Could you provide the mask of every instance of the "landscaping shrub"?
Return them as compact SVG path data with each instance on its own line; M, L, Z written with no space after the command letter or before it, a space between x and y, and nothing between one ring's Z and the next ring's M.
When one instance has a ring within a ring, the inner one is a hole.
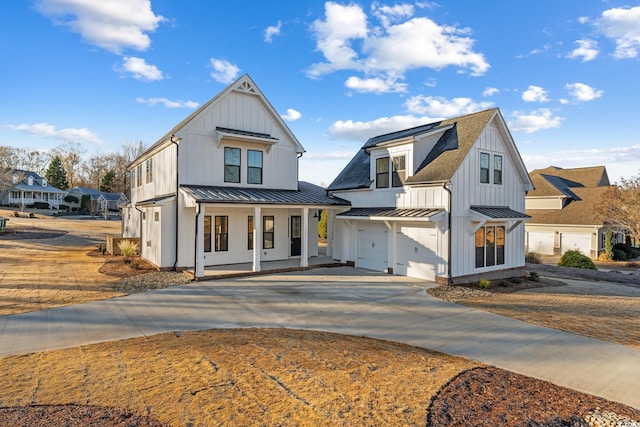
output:
M626 251L615 249L613 251L613 255L612 259L615 261L625 261L627 260L627 256L625 252Z
M137 242L130 240L126 239L124 240L120 240L117 245L121 252L121 253L125 258L125 260L130 260L132 256L136 255L139 249L139 245Z
M586 269L597 270L596 266L590 258L583 254L578 250L569 250L563 254L558 264L558 266Z
M48 209L50 208L49 203L45 202L34 202L34 208L39 209Z
M528 280L536 282L539 281L539 274L535 271L530 271L527 276Z
M512 284L509 281L505 280L501 280L498 282L498 286L503 287L508 287Z
M491 281L487 279L481 279L478 284L480 288L485 289L486 289L490 288L491 284Z
M517 284L522 283L522 278L520 277L512 277L510 280L511 283Z
M525 261L526 263L539 264L541 263L541 255L535 252L527 252L525 256Z
M637 250L629 244L622 243L618 243L613 246L614 251L619 250L624 252L626 257L625 260L630 258L634 258L634 250L636 252L636 256L635 257L637 257Z

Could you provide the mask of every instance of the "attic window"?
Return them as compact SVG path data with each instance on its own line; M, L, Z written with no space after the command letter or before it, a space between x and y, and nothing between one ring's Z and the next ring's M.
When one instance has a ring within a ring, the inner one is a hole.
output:
M406 175L405 156L398 156L392 158L392 187L403 187Z
M46 178L43 178L42 183L42 187L47 187L47 182Z
M33 178L34 177L30 176L28 178L28 185L31 186L33 185Z
M389 157L384 157L376 159L376 188L389 188Z

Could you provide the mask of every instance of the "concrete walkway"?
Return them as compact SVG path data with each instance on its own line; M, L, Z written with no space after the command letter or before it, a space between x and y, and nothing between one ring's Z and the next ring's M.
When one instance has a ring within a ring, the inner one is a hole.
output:
M449 303L430 297L424 290L431 285L401 277L378 274L347 267L339 267L292 273L202 282L124 297L0 318L0 356L4 356L156 334L168 331L248 327L278 327L312 329L392 340L469 358L640 408L640 351L630 348L538 326Z

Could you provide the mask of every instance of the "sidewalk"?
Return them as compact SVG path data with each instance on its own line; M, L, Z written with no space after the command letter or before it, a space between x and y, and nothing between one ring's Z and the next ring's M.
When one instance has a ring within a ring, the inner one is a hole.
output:
M604 342L503 317L438 300L428 295L425 290L430 284L402 277L385 275L347 267L339 267L290 273L201 282L140 294L0 318L0 356L11 355L156 334L168 331L248 327L280 327L319 330L391 340L465 357L640 408L640 350Z

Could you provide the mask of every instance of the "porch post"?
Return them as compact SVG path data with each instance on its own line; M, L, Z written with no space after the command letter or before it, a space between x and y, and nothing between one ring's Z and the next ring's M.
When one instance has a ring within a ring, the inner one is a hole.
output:
M261 207L254 207L253 230L253 260L252 271L259 272L261 268L260 256L262 248L262 240L261 238L262 230Z
M391 260L390 267L388 264L388 273L393 274L397 274L396 268L397 264L397 254L398 250L397 233L397 222L393 221L391 224L391 228L390 230L391 236L389 236L391 239Z
M326 254L328 257L332 257L333 251L333 222L334 210L330 208L327 212L327 239Z
M204 213L205 209L200 205L197 213L196 220L197 224L196 229L198 231L195 237L196 239L196 266L195 279L204 277Z
M301 238L302 242L300 267L308 267L308 261L309 257L308 253L309 237L309 208L304 206L302 217L302 229Z

